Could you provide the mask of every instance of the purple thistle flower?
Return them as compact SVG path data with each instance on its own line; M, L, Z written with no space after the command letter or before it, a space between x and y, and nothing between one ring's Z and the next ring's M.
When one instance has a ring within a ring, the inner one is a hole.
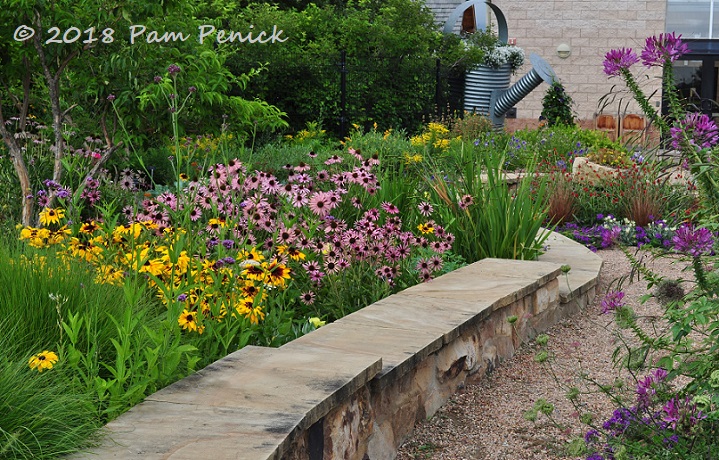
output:
M653 36L646 39L645 47L641 54L641 58L644 65L648 67L657 66L662 66L667 62L673 62L683 55L690 51L688 47L681 39L681 35L675 35L675 33L668 33L657 36Z
M631 48L623 48L619 49L613 49L605 55L604 66L604 72L610 76L619 76L622 70L630 69L628 68L639 61L637 55L633 52Z
M117 97L113 94L109 94L107 97L107 100L110 101L114 101L116 98Z
M191 86L188 88L188 92L191 93L193 93L197 91L197 88L195 86Z
M153 79L155 83L160 83L162 81L162 77L158 75L159 76L155 76Z
M625 297L625 293L621 291L612 291L607 294L601 302L601 313L605 314L624 306L623 298Z
M689 144L702 148L710 148L719 142L719 130L713 120L705 114L693 113L688 113L678 126L670 127L670 132L672 140L672 146L677 149L681 147L684 142L686 133L689 140Z
M712 233L708 229L704 228L695 229L690 225L682 225L675 233L672 239L672 244L675 251L687 254L693 257L698 257L705 254L711 254L714 242Z

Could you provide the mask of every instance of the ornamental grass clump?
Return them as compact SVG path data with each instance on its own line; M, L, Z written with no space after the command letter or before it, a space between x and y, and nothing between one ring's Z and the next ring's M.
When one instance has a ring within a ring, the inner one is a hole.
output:
M457 238L453 248L469 263L488 257L519 259L535 259L540 253L544 243L550 232L541 228L547 217L546 195L548 186L544 180L533 181L531 172L525 180L520 180L515 190L510 191L507 183L503 166L505 159L501 156L479 154L477 158L464 153L455 157L455 168L449 168L446 172L435 170L425 179L431 190L432 203L441 222L446 223L447 230Z

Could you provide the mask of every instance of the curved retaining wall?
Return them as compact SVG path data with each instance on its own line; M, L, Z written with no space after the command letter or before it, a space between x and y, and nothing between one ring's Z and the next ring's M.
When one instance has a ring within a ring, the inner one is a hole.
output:
M486 259L391 296L276 349L249 346L156 393L108 425L101 445L92 451L71 457L78 459L202 459L375 460L395 458L397 447L410 435L416 421L429 417L469 380L478 380L515 352L520 344L586 305L593 297L602 260L584 247L555 233L549 239L549 250L537 261ZM567 276L560 272L562 263L573 267ZM512 326L506 319L511 316L519 318Z

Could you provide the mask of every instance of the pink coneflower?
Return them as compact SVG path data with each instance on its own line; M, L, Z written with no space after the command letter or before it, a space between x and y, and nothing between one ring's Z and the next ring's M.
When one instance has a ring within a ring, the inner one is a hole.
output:
M317 157L317 153L313 152L315 151L310 151L308 154L309 157L311 158L315 158Z
M308 174L304 173L300 173L293 176L293 182L302 183L309 183L313 180L312 179Z
M325 170L321 170L316 173L316 179L321 182L327 181L329 178L329 173Z
M325 163L326 165L330 165L340 163L344 160L337 155L333 155L330 159L326 160Z
M324 261L324 266L328 274L332 274L340 272L339 271L339 269L338 260L333 258L326 258Z
M189 216L191 221L195 222L201 218L202 214L202 209L196 206L190 211Z
M474 203L474 200L472 196L468 194L461 196L461 198L459 204L460 209L466 209Z
M375 208L372 208L365 212L364 217L368 220L374 222L378 220L380 216L379 211L379 210Z
M415 269L421 272L430 272L431 270L431 266L430 262L426 259L422 258L420 258L417 263Z
M285 228L283 224L280 228L277 235L276 240L278 244L289 245L293 243L295 239L295 237L290 229Z
M269 232L273 232L275 227L274 222L271 218L264 218L266 219L262 219L259 223L259 227Z
M309 203L310 210L315 214L321 217L325 216L330 212L331 208L328 195L324 192L315 192L311 197Z
M281 167L286 170L290 171L294 169L293 165L289 163L286 164Z
M310 273L315 271L319 271L320 269L319 263L316 261L308 261L310 262L303 263L302 266L305 270L306 272Z
M301 294L300 295L300 301L306 305L311 305L314 303L315 299L315 293L311 291L307 291Z
M426 202L423 202L418 205L419 212L424 216L430 216L433 212L433 207L430 203Z
M443 261L441 257L437 256L433 256L429 259L428 264L432 267L433 271L437 271L441 270L443 265Z
M337 261L337 265L341 271L342 270L349 268L350 264L350 262L343 258Z
M244 186L247 191L257 189L260 185L260 179L256 175L252 175L245 179Z
M325 273L321 271L317 270L319 271L314 271L309 273L310 282L311 281L315 283L319 283L325 275Z
M308 204L310 201L307 195L303 193L297 193L291 196L291 203L293 207L298 208L300 208Z
M363 160L363 158L359 152L359 151L351 147L349 148L348 149L348 153L354 157L359 160Z
M261 184L262 190L265 193L271 194L275 193L280 189L281 185L276 178L272 176L265 179Z
M303 162L300 162L296 167L295 165L294 170L298 172L303 172L308 171L310 170L310 166L307 164Z
M399 209L393 204L389 202L383 202L381 206L384 211L390 214L395 214L399 213Z

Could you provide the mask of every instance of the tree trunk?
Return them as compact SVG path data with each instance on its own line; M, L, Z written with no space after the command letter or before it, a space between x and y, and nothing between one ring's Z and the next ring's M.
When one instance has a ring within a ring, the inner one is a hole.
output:
M23 153L12 133L7 130L5 126L5 119L2 112L2 97L0 97L0 133L10 152L13 162L14 167L20 183L22 198L22 224L25 226L30 226L33 218L33 206L34 202L32 198L32 193L28 171L23 157Z

